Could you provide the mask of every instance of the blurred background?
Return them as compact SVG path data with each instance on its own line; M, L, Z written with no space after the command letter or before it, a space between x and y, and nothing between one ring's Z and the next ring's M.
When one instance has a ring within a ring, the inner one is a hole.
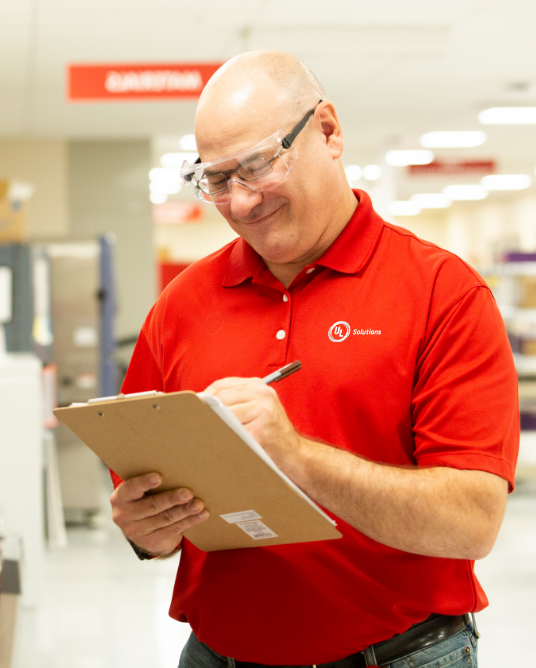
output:
M53 419L52 407L117 393L143 320L163 287L187 266L235 237L213 206L201 204L181 186L177 170L185 158L197 158L193 126L197 98L210 75L230 57L259 47L285 50L304 60L317 74L338 111L345 135L344 165L350 185L368 191L382 216L459 255L483 275L494 293L505 320L519 376L522 437L516 490L510 497L505 522L494 552L475 567L492 605L476 617L481 631L480 665L489 668L530 662L530 634L536 626L536 42L536 5L530 0L237 0L196 4L167 0L0 0L0 524L2 567L0 602L0 668L114 668L146 666L175 667L189 628L166 617L178 559L140 564L111 522L107 498L112 489L105 469L94 455Z

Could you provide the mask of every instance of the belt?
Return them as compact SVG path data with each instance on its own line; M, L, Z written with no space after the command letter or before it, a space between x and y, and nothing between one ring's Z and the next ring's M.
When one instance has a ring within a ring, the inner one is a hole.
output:
M369 647L365 650L330 663L318 664L312 668L367 668L367 666L383 666L405 657L415 652L429 647L449 638L463 630L471 620L471 616L467 614L458 616L432 615L424 621L416 624L403 633ZM230 667L234 663L237 668L259 668L262 664L230 660ZM272 666L269 668L308 668L293 666Z

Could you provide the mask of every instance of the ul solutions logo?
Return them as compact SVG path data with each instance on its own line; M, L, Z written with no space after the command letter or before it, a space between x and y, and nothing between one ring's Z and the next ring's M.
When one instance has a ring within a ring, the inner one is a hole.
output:
M331 341L336 342L342 342L350 335L351 329L350 325L344 321L338 321L329 328L328 332L328 336Z

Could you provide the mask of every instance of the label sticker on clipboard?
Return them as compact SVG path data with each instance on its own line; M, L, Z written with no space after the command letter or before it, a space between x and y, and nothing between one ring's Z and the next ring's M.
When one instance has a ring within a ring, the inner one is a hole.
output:
M221 515L222 519L223 519L230 524L234 524L240 522L244 522L252 520L261 519L261 515L253 510L244 511L229 513Z
M258 520L252 520L244 522L237 522L236 524L254 540L259 540L278 537L278 535L270 529L262 522Z

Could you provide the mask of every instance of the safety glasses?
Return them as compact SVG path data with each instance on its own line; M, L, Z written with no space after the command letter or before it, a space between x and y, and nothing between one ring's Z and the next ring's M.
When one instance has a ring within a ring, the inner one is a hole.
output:
M201 163L200 158L194 163L183 162L180 176L196 197L204 201L222 204L231 201L231 184L235 183L252 191L264 191L269 190L280 184L289 173L298 156L298 152L293 142L316 110L318 105L306 114L290 133L281 138L281 131L276 132L260 142L238 153L220 158L211 162Z

